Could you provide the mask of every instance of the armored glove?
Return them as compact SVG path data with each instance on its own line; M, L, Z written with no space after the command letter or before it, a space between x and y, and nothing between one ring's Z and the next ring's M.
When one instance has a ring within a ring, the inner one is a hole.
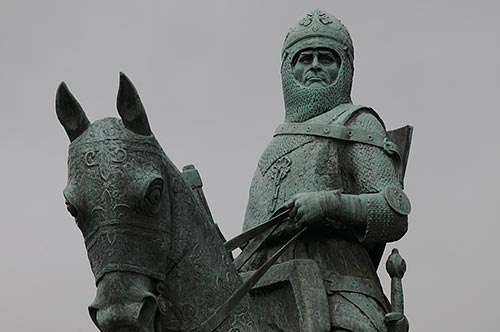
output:
M388 185L382 192L355 195L351 194L342 194L337 190L301 193L295 195L285 203L285 207L291 208L289 215L298 227L332 221L340 222L344 228L352 229L360 242L372 243L396 241L407 231L407 215L410 210L409 200L400 188Z
M340 208L340 191L321 191L319 192L309 192L297 194L285 203L286 208L291 208L289 215L296 223L299 228L307 225L311 225L328 217L333 217L337 215Z

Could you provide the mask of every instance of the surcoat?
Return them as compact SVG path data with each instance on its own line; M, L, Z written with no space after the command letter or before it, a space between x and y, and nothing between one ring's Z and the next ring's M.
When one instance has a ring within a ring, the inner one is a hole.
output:
M322 272L330 307L332 327L358 331L385 331L384 315L388 310L388 303L382 291L376 271L378 261L374 261L371 252L387 242L399 239L407 230L406 217L394 212L378 194L388 186L401 187L395 160L379 147L309 135L276 135L260 158L251 186L243 229L247 230L266 220L292 196L299 193L337 190L344 194L360 195L374 193L374 199L367 202L367 227L360 231L354 230L350 223L340 220L326 219L314 225L290 248L280 257L279 262L303 258L315 260ZM359 128L385 134L384 124L374 110L364 106L358 106L349 103L339 105L330 111L310 119L304 123L346 126L350 128ZM266 261L297 229L293 222L285 222L245 266L243 270L253 270Z

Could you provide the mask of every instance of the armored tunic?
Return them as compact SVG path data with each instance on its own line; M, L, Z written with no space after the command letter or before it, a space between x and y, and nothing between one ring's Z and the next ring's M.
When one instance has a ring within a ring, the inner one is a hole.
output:
M372 253L387 242L401 238L407 230L407 216L393 208L384 193L388 187L401 189L402 185L398 173L396 161L381 148L367 144L342 141L330 138L302 134L275 136L261 157L251 185L249 199L243 229L247 230L268 219L272 213L295 194L304 192L337 191L344 195L356 198L364 197L357 202L357 213L348 215L340 211L337 218L327 218L315 224L290 248L282 255L279 262L302 258L314 259L322 272L330 307L332 328L340 328L355 331L387 331L383 320L388 308L376 272L377 261ZM384 125L376 113L371 108L344 103L329 111L303 122L307 124L326 124L366 130L375 134L386 135ZM247 270L255 269L267 260L288 239L299 229L291 222L286 222L243 268ZM358 227L355 218L363 219L363 227Z

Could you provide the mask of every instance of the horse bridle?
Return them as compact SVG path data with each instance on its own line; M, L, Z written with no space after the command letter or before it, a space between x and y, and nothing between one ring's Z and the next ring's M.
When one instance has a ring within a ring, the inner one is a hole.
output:
M166 277L178 262L171 260L164 253L168 245L165 236L166 231L158 227L148 227L141 225L129 223L110 222L99 226L84 236L90 264L97 284L104 275L111 272L131 272L140 274L150 278L155 281L154 290L158 305L157 312L161 315L165 315L169 306L164 293ZM295 242L302 233L306 231L306 226L299 231L256 271L220 306L195 330L202 332L213 332L230 314L232 309L236 307L252 288L288 247ZM280 209L271 219L225 243L226 248L231 251L255 238L238 257L245 256L244 261L239 263L237 258L234 263L242 264L248 260L264 242L288 217L289 209ZM116 245L126 239L128 244L126 248ZM158 264L158 256L168 260L165 264ZM141 250L140 255L131 254L129 250L137 250ZM106 260L102 259L102 255L106 255Z

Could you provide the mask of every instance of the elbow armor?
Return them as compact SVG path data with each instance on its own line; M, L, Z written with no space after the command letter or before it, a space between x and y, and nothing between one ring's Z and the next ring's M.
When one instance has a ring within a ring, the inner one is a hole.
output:
M355 229L355 233L361 243L370 243L391 242L399 239L407 232L407 216L410 212L411 208L410 201L402 189L396 186L388 186L382 192L371 194L361 194L359 197L365 210L363 214L365 217L364 227Z

